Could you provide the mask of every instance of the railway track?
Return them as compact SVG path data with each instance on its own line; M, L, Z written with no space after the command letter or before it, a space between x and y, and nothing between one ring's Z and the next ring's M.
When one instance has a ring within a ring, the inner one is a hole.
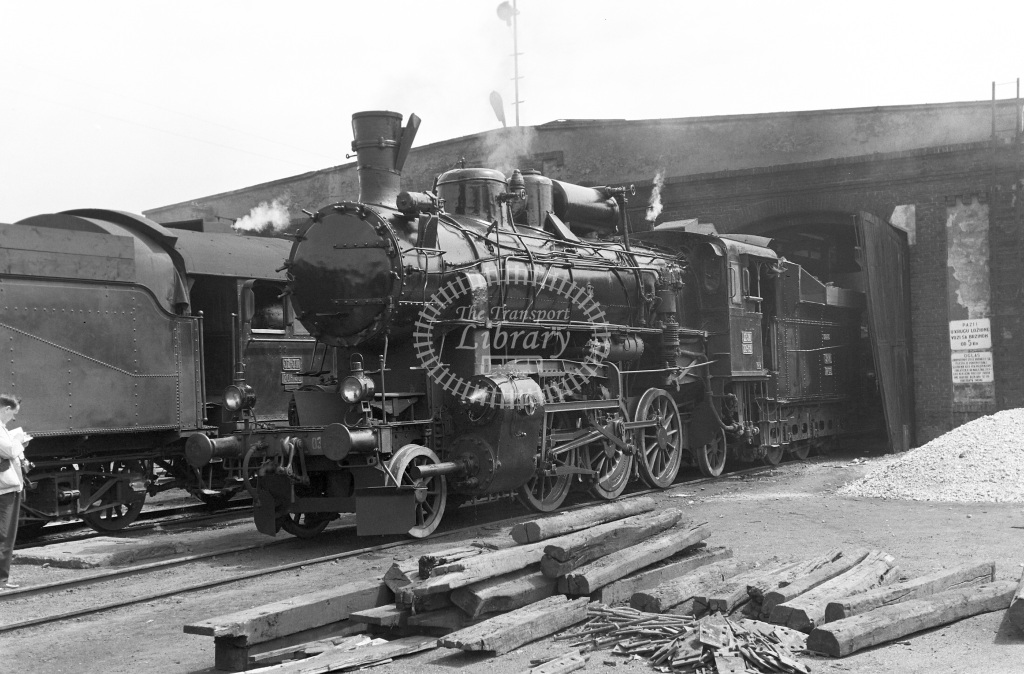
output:
M21 629L49 624L161 599L268 576L314 565L322 564L403 546L416 545L416 540L403 537L401 540L353 549L330 555L307 559L173 588L60 613L0 625L0 634L13 632ZM119 580L194 563L209 559L268 547L301 544L301 539L289 538L278 541L271 541L225 550L221 550L96 573L83 577L0 593L0 603L55 593L105 582ZM642 489L623 495L623 499L652 494L664 494L679 490L687 490L697 485L719 481L723 478L700 478L677 483L669 490ZM425 542L434 542L457 536L480 526L480 522L430 536ZM740 477L769 473L780 466L758 466L731 472L726 477ZM537 517L537 513L528 513L517 517L503 518L499 517L489 522L485 526L497 524L510 525ZM591 506L593 502L589 501L561 509L566 512ZM345 525L332 530L338 532L350 529L354 532L355 525Z
M16 550L31 549L64 542L86 540L102 536L120 535L155 529L162 527L185 526L206 521L228 519L235 517L248 517L251 512L251 498L233 502L231 506L211 513L208 506L200 504L163 508L141 513L136 521L121 530L109 532L95 531L80 521L46 525L40 535L16 545Z

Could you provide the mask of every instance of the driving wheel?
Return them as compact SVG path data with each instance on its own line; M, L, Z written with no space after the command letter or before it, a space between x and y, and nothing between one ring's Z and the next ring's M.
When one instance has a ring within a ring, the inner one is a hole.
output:
M661 389L652 388L643 394L637 406L635 421L654 421L653 425L636 429L638 449L637 461L640 476L649 487L663 489L669 487L674 481L678 473L682 460L684 429L677 405L667 392Z
M569 474L550 475L546 474L548 470L575 465L577 451L573 450L558 452L558 438L552 438L553 434L574 430L575 424L571 414L562 412L546 414L546 448L542 448L539 456L537 472L523 485L517 489L517 499L529 509L536 512L552 512L561 506L569 492L573 475Z

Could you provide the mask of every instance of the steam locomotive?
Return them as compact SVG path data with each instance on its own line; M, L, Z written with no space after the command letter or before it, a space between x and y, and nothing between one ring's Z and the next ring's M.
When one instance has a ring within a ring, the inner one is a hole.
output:
M282 240L169 229L138 215L94 209L35 216L0 227L0 293L4 309L0 326L9 363L2 388L24 399L19 421L34 436L25 453L34 466L27 476L35 485L24 493L18 537L37 535L48 521L80 518L99 531L119 531L135 520L149 495L180 487L213 506L223 505L243 487L238 475L216 463L197 470L185 461L185 441L191 434L234 430L232 417L222 415L224 394L241 368L261 401L259 425L287 424L289 397L286 385L310 358L315 342L290 315L281 299L286 279L280 268L290 243ZM242 342L237 318L245 309L250 317Z
M288 306L317 345L292 394L288 428L261 425L263 403L247 372L239 371L223 402L236 415L233 433L190 435L185 454L194 469L235 472L254 497L254 524L264 534L317 535L340 513L355 512L358 533L427 536L437 528L449 503L513 492L528 508L545 513L559 508L574 484L602 499L616 499L635 475L655 489L671 486L681 466L694 464L706 475L719 476L728 456L771 463L826 447L855 423L874 391L863 325L864 295L821 281L769 247L769 239L746 235L719 236L688 223L667 223L646 232L631 232L626 215L628 188L584 187L546 178L538 173L463 167L444 172L428 192L401 191L400 174L420 121L390 112L364 112L352 117L360 183L359 198L323 207L297 228L286 264ZM242 314L242 343L252 316Z

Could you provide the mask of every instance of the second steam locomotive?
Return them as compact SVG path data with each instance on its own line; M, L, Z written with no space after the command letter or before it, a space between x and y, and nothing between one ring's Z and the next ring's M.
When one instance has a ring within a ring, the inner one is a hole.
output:
M360 179L360 197L322 208L297 230L286 264L288 305L318 345L293 394L288 427L258 424L259 403L243 370L238 371L224 403L237 414L234 432L190 436L186 457L200 471L215 465L236 472L253 495L256 527L266 534L316 535L341 513L355 512L358 533L430 535L451 503L511 492L537 512L558 509L573 485L582 485L600 499L616 499L635 475L654 488L669 487L683 464L694 464L709 477L721 474L727 456L778 463L787 452L803 457L844 433L874 394L862 325L863 295L823 282L769 248L769 239L753 236L721 236L670 223L642 233L628 231L624 188L580 187L527 171L506 175L487 168L457 168L440 175L431 192L402 192L399 176L419 122L413 115L404 129L396 112L365 112L352 118Z

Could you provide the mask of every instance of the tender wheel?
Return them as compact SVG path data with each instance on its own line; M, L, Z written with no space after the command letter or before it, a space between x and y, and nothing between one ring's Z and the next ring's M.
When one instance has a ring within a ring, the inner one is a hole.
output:
M762 460L766 465L775 466L780 464L784 455L784 449L781 445L773 447L769 446L766 453L762 458Z
M331 520L329 516L325 517L324 513L289 513L280 519L281 528L288 533L299 538L307 539L315 537L325 529Z
M665 489L673 483L678 473L682 460L684 429L678 408L674 400L664 390L652 388L645 392L639 401L634 421L656 421L655 425L637 429L638 459L638 467L640 476L647 485L653 488Z
M575 465L577 452L573 450L557 453L557 444L550 439L550 434L554 432L574 430L573 416L563 413L547 414L546 429L548 436L548 448L542 451L538 471L529 481L517 489L518 500L529 509L536 512L552 512L560 507L569 493L572 483L572 474L552 476L544 475L543 471L546 467L555 468Z
M811 445L809 441L805 440L803 441L797 441L794 445L792 450L794 455L797 458L802 461L807 459L810 455Z
M85 504L92 511L81 514L82 519L94 530L102 532L120 531L135 521L142 509L146 498L146 491L133 489L133 482L142 482L145 478L145 472L141 463L137 461L116 461L111 463L91 464L85 466L85 471L96 474L83 476L80 485L81 496L80 503Z
M416 507L415 518L417 524L408 531L409 535L415 538L425 538L436 530L445 511L447 496L447 486L444 476L436 476L424 479L413 479L409 473L409 468L414 465L422 466L441 463L436 454L428 448L414 445L409 445L402 448L388 464L389 471L399 482L399 486L411 486L416 488Z
M700 472L707 477L720 477L725 465L727 456L727 447L724 432L719 430L712 441L700 447L694 449L696 461Z

